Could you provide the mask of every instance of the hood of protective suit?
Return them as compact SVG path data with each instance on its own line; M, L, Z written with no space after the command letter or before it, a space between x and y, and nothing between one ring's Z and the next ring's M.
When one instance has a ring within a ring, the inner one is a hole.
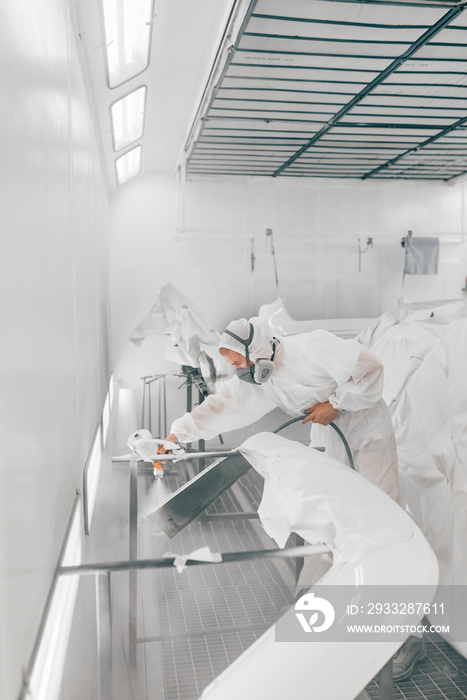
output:
M250 333L250 322L253 326L254 330L252 341L248 348L250 359L254 362L260 358L270 358L272 351L273 334L267 322L259 317L253 317L248 320L243 318L230 322L226 329L234 333L241 338L248 340ZM223 348L232 350L244 356L246 355L245 346L225 332L221 336L218 348Z

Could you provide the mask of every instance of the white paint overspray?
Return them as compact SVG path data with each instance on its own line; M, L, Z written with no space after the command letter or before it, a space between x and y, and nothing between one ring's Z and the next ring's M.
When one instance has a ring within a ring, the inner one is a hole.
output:
M148 476L148 480L145 484L144 494L140 494L139 518L144 519L162 502L167 499L171 492L169 487L164 478L155 478L152 476Z

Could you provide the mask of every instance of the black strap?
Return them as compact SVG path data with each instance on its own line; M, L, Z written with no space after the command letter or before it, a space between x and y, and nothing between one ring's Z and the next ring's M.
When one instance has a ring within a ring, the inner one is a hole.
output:
M224 332L232 337L241 343L246 347L248 347L251 343L253 338L254 330L253 324L250 321L250 333L248 339L245 340L231 331L227 329Z
M276 343L278 344L279 342L277 338L273 337L273 347L272 345L273 352L271 357L270 360L273 361L276 353Z
M254 333L254 326L250 321L250 331L248 339L244 339L227 329L224 332L232 337L238 341L245 346L247 355L249 361L249 357L248 348L252 341ZM273 337L272 342L273 343L272 347L273 351L270 360L273 361L276 353L277 346L280 342L277 338Z

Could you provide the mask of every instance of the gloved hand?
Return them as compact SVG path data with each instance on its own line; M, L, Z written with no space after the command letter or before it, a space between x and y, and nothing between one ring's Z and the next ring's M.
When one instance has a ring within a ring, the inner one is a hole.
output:
M334 408L331 403L328 401L323 403L319 403L304 411L308 416L301 422L304 423L310 422L318 423L322 425L330 425L339 413L339 410Z
M164 439L167 441L172 442L176 444L177 442L178 444L178 439L176 435L172 434L169 435L169 436ZM159 454L171 453L172 451L168 449L166 449L162 444L159 449Z

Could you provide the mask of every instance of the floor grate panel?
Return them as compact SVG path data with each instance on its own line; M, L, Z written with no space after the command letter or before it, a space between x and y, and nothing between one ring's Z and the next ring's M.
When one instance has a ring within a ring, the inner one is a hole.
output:
M409 679L394 684L394 700L467 700L467 660L459 654L439 635L434 633L424 635L427 652L427 656L417 664L413 674ZM376 681L372 681L366 689L372 700L379 700L379 689Z
M149 577L154 594L147 607L152 614L145 614L145 635L161 640L162 665L165 682L165 700L197 700L205 687L253 643L276 619L277 602L284 606L289 603L291 579L286 584L274 561L267 560L212 566L189 567L180 574L174 569L160 569L143 575ZM140 535L144 537L145 554L158 558L169 552L185 554L207 545L213 551L245 551L277 547L262 531L258 521L221 519L216 521L200 520L194 521L171 540L153 528L148 522L140 528ZM240 508L235 496L227 498L225 494L212 504L213 512L238 512Z

